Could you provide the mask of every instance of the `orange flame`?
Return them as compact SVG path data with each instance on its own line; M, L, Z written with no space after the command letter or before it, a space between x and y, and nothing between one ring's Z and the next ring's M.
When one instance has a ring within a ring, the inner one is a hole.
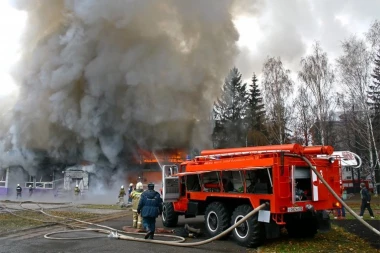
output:
M186 157L186 152L183 150L175 149L171 149L155 151L149 151L141 149L138 149L138 155L139 157L135 160L137 160L141 163L161 163L165 162L174 163L180 163L184 161Z

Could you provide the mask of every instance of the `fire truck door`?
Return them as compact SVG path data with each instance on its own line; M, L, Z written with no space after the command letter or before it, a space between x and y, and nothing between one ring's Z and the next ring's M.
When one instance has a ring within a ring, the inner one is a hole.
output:
M318 179L317 175L312 171L311 176L312 174L312 199L313 201L326 200L328 196L328 191L326 187L322 182L322 181ZM324 177L324 168L320 168L322 167L318 168L318 172Z
M172 202L177 201L180 195L179 179L178 176L172 176L178 173L178 167L174 165L163 165L162 168L162 177L163 187L162 197L164 202Z

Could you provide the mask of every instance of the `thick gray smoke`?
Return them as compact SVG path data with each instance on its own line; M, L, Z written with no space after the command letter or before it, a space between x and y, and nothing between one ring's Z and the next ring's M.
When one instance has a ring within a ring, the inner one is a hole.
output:
M23 55L13 74L20 87L20 94L14 109L12 122L7 145L13 148L23 148L48 150L49 155L59 160L70 161L86 160L96 162L101 157L106 157L111 164L117 164L127 145L153 148L162 147L204 147L210 144L211 125L209 121L213 102L220 92L221 81L233 64L237 51L236 44L238 34L232 22L235 5L233 1L175 0L156 1L146 0L44 0L38 1L21 0L12 2L16 8L27 11L28 17L25 34L23 38Z

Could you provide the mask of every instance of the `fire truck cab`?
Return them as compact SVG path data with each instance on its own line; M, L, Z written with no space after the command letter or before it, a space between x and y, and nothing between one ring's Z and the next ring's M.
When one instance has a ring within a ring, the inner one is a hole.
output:
M304 147L298 144L210 150L201 151L201 155L177 165L162 165L163 181L163 207L162 220L165 227L173 227L177 225L179 215L183 215L187 218L199 215L204 215L206 232L212 237L221 233L242 219L251 211L263 203L268 202L269 206L244 222L232 231L233 237L238 244L247 247L255 247L261 244L265 238L274 238L280 236L280 229L284 226L290 236L301 237L307 237L314 236L318 229L330 228L329 217L325 210L339 208L339 203L317 176L313 169L317 170L337 194L341 194L340 179L340 163L339 158L332 156L333 148L329 146Z

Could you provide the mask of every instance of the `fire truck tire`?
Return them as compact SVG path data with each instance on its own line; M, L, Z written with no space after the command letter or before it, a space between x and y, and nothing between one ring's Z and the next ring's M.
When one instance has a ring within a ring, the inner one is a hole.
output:
M209 236L213 237L221 233L227 229L229 229L228 228L230 224L230 213L228 209L223 203L219 202L212 202L206 207L205 214L205 228ZM224 237L220 239L224 239L227 237Z
M164 226L167 227L174 227L177 225L178 221L178 215L174 210L174 208L173 203L169 202L171 203L163 203L162 216L162 221Z
M240 245L246 247L256 247L262 244L264 239L264 231L262 226L258 220L258 214L255 214L239 226L232 231L233 236L236 242ZM232 215L231 222L231 227L238 222L243 218L250 212L254 209L249 205L239 205L234 211Z

